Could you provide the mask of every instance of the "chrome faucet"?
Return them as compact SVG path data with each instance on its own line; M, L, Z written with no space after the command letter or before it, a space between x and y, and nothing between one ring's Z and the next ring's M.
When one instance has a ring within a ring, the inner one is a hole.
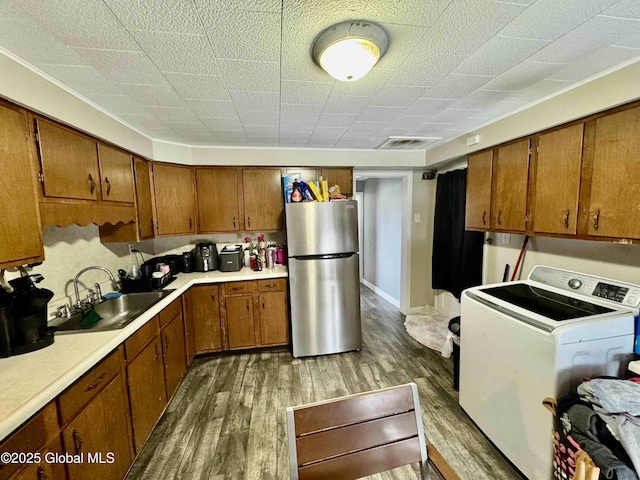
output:
M81 275L86 272L90 270L101 270L107 273L114 284L118 284L113 274L107 268L100 266L90 266L81 270L76 276L74 280L74 290L76 301L74 307L78 309L82 308L83 303L80 299L79 295L78 282ZM101 293L98 285L98 293L100 299Z

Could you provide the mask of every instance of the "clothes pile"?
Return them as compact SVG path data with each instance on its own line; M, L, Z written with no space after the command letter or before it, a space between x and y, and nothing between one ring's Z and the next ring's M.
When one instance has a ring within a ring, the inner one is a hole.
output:
M614 378L597 378L582 383L577 389L577 393L564 397L557 402L556 417L559 421L563 436L571 446L575 446L578 451L583 450L599 470L599 478L625 480L638 480L637 472L640 471L640 378L625 380ZM569 478L581 479L598 478L597 474L593 477L577 475L577 455L574 461L569 461Z

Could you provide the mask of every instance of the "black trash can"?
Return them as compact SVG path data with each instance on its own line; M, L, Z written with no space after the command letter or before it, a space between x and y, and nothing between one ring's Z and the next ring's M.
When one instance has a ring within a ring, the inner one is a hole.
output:
M448 325L448 330L454 335L453 348L453 352L452 350L454 364L453 381L453 385L456 390L460 389L459 388L459 382L460 360L460 331L461 327L460 316L451 319Z

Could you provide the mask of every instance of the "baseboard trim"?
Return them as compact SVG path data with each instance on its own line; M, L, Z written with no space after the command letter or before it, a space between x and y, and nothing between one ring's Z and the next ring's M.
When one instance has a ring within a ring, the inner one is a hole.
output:
M372 290L378 295L388 302L395 306L395 307L400 308L400 300L396 299L373 284L363 278L361 282L366 286Z

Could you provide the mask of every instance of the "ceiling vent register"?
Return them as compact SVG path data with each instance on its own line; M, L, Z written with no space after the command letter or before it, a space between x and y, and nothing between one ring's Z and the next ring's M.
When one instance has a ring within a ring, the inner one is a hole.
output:
M423 149L437 141L443 139L440 137L417 137L395 136L391 136L383 143L376 148L381 149Z

